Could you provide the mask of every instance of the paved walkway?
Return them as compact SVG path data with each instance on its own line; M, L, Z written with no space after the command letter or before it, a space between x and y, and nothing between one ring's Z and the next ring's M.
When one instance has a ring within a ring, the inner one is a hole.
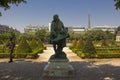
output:
M39 54L39 58L33 61L38 62L48 62L48 61L50 57L50 56L54 54L54 51L52 47L51 46L47 47L47 49L43 51L45 52L41 54ZM81 61L83 59L80 58L75 54L67 47L66 46L63 50L66 54L70 62L73 61Z
M120 80L120 59L82 59L80 58L75 54L67 47L65 48L64 49L65 54L66 53L71 65L74 67L76 74L75 72L75 77L71 78L48 78L47 80ZM14 59L14 62L12 63L7 63L8 61L8 59L0 59L0 80L45 80L42 76L43 72L43 70L46 64L48 64L49 57L54 53L53 48L50 46L48 46L46 51L45 49L44 52L44 53L38 55L40 55L38 59L20 59Z

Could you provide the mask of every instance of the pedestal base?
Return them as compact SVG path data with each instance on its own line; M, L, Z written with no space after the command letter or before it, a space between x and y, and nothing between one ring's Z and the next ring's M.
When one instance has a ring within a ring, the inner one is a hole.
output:
M74 69L72 66L71 64L70 66L68 59L56 59L52 60L49 60L49 63L45 66L43 76L46 77L72 77L75 75L74 72L75 74Z

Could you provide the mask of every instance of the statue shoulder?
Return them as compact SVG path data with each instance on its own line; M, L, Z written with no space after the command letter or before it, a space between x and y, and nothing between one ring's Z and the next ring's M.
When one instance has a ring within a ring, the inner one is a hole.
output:
M62 24L64 23L60 20L59 22Z

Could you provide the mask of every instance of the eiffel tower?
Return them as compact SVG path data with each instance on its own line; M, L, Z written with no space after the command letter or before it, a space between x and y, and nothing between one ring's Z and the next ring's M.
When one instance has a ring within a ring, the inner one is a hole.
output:
M90 14L88 14L88 24L87 29L90 30L91 29L90 18Z

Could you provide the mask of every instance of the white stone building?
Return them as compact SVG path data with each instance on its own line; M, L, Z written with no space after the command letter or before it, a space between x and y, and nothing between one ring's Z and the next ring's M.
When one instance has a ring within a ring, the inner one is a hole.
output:
M110 31L111 33L115 33L117 26L95 26L91 29L94 30L99 30L106 31Z
M43 24L42 26L36 25L38 26L32 25L31 24L29 25L24 28L24 32L26 33L29 32L35 32L42 29L48 30L48 26L44 26Z
M116 41L119 42L120 42L120 31L118 31L116 37Z

